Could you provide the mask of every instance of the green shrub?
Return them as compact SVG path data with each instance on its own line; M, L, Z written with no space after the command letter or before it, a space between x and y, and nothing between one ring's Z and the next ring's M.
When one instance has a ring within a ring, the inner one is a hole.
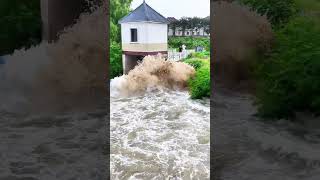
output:
M196 71L196 72L195 76L193 78L189 79L188 84L190 94L192 99L199 99L205 97L210 97L210 66L206 65L201 67Z
M118 76L122 75L123 71L122 64L122 53L121 48L119 43L115 42L111 42L110 47L110 79L111 79Z
M33 45L38 44L41 40L41 25L40 0L30 0L26 1L14 0L1 0L0 3L0 54L8 54L12 53L15 49L19 49L24 47L27 48Z
M266 15L271 23L273 24L271 25L277 26L286 23L297 11L294 1L295 0L240 0L240 2L248 6L259 13L261 15Z
M280 118L294 116L294 113L298 111L310 111L317 114L320 113L320 57L320 26L310 17L305 16L292 19L285 27L276 33L276 40L274 49L269 59L262 64L257 71L259 76L259 82L257 89L257 94L259 109L259 114L263 116Z
M197 70L202 67L208 64L208 60L197 59L191 58L193 59L188 59L184 61L186 63L194 67L195 69L196 70Z
M210 97L210 62L207 58L206 60L202 59L188 59L184 61L184 62L194 67L196 71L196 72L194 77L189 79L188 84L190 94L192 99L199 99L205 97Z
M208 52L210 49L210 39L205 37L170 37L168 41L168 44L170 48L178 48L184 44L184 46L185 44L187 49L194 49L198 46L203 46Z

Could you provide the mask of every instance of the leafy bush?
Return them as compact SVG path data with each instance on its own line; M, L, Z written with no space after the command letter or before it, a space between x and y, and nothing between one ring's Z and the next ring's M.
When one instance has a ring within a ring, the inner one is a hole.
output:
M111 79L118 76L122 75L123 71L122 64L122 53L121 48L119 43L115 42L111 42L110 47L110 79Z
M40 0L30 0L26 1L14 0L1 0L0 3L0 54L7 54L11 53L15 50L23 47L27 48L40 42L41 40L41 25Z
M276 44L270 58L259 67L258 72L261 83L257 86L257 95L260 115L270 117L275 117L280 118L293 116L296 111L310 111L316 113L320 113L320 98L319 94L320 90L320 48L320 26L310 17L305 16L292 19L285 27L276 33Z
M210 40L209 38L197 37L170 37L168 41L168 44L170 48L178 48L184 44L184 46L185 44L187 49L194 49L198 46L203 46L206 50L210 50Z
M277 26L285 23L295 14L297 10L295 6L294 0L240 0L240 2L250 7L254 10L261 15L266 15L271 23L275 26Z
M206 60L202 59L188 59L184 61L184 62L194 67L196 71L195 75L193 78L189 79L188 83L189 91L191 95L191 98L195 99L199 99L203 97L210 97L210 62L207 58Z
M210 62L207 60L197 59L191 58L193 59L188 59L184 61L186 63L194 67L195 69L196 70L197 70L202 67L208 64Z
M196 72L194 77L190 79L189 78L188 85L190 94L192 99L199 99L205 97L210 97L210 66L208 65L203 65L205 66L201 66Z

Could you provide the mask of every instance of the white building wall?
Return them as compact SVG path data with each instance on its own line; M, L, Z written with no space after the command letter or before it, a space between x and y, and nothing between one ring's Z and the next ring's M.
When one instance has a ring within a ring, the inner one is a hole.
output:
M132 43L131 40L130 28L137 28L138 42L135 43L139 43L145 44L160 43L167 43L168 29L168 25L166 24L152 23L145 23L141 22L137 23L131 22L133 23L125 23L121 24L121 32L122 42L123 44L127 44Z

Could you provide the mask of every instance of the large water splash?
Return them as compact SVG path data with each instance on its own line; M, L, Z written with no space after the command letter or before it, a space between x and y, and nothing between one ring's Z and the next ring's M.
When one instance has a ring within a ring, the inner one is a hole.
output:
M146 56L141 63L140 63L132 70L126 75L114 78L111 82L111 96L124 96L135 95L143 93L149 89L182 89L186 87L187 81L190 77L194 75L195 71L193 67L187 64L182 62L178 62L168 61L164 59L159 56Z
M7 108L8 103L15 99L15 103L9 109L15 109L17 105L25 104L24 108L33 109L64 109L77 106L88 105L88 101L92 104L96 104L98 99L102 100L101 96L105 96L107 84L105 79L107 67L107 26L107 7L103 5L90 14L85 13L81 15L76 24L65 29L59 36L57 42L50 44L43 43L27 50L23 49L16 51L6 59L7 62L1 70L4 74L3 81L0 86L0 95L6 97L7 102L3 101Z

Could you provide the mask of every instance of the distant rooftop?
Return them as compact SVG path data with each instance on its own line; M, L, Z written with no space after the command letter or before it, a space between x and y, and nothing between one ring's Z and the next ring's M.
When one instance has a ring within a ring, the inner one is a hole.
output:
M123 23L132 22L155 22L160 23L169 24L169 21L163 16L152 8L144 1L142 4L126 16L119 20L119 24Z
M169 22L169 23L173 22L178 21L176 18L172 17L168 17L167 19Z

